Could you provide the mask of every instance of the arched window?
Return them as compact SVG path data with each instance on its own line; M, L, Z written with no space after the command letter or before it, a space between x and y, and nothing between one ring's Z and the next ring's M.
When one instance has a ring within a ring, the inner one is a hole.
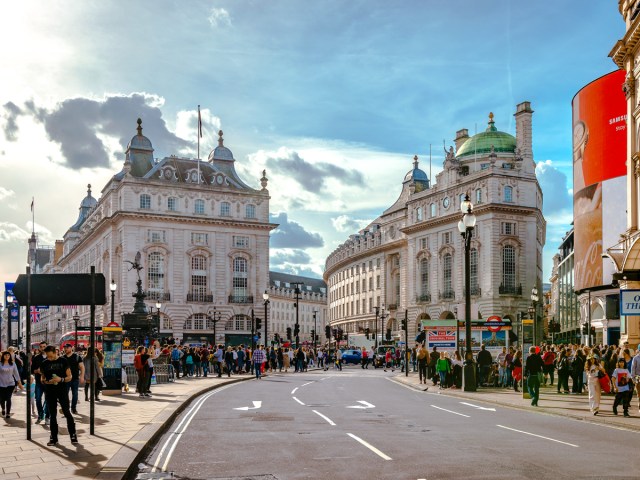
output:
M161 330L172 330L173 328L172 322L171 319L163 315L161 318Z
M194 314L193 317L193 329L196 330L204 330L204 321L207 315L199 313L201 314Z
M427 258L422 258L420 262L420 290L421 300L426 301L429 294L429 262Z
M197 214L204 214L205 212L205 203L203 199L196 199L194 203L194 213Z
M418 222L423 220L423 212L422 207L418 207L416 210L416 221L418 221Z
M256 218L256 210L255 205L251 204L247 204L249 205L246 205L246 218L252 219Z
M482 203L482 191L479 187L475 192L475 200L476 204L478 204Z
M513 188L510 186L505 186L504 189L504 201L507 202L513 202Z
M248 263L246 259L242 257L235 257L233 260L233 294L236 302L244 303L244 299L247 297L248 277Z
M147 194L141 194L140 197L140 208L143 209L150 209L151 207L151 196Z
M161 299L164 291L164 257L161 253L153 252L148 255L147 280L147 290L150 298L155 299Z
M230 216L230 203L228 202L221 202L220 207L220 216Z
M516 268L515 249L512 245L507 245L502 248L502 283L503 287L507 293L515 292L516 284Z
M470 282L471 294L473 295L477 294L478 286L478 251L475 247L470 250Z
M191 297L193 301L200 302L211 301L206 299L208 291L207 283L207 258L202 255L196 255L191 258Z
M443 276L444 298L453 298L452 277L452 256L450 253L446 253L443 257Z

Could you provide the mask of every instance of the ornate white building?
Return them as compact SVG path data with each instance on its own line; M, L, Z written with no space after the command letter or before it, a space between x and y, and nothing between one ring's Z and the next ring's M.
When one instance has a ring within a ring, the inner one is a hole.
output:
M48 271L62 273L87 273L92 265L106 276L107 287L113 279L117 285L115 303L116 321L120 322L120 315L132 312L137 274L124 262L134 260L137 252L141 252L143 290L147 293L146 303L150 306L161 301L160 335L166 337L174 337L183 341L213 340L214 319L218 318L215 341L237 343L250 341L250 316L252 308L259 312L263 306L262 295L269 287L269 232L277 226L269 222L269 196L265 171L260 179L261 189L254 189L242 181L235 171L233 154L224 144L221 130L217 146L205 161L171 156L155 161L151 141L142 134L142 121L138 119L137 133L128 144L123 169L104 186L99 200L93 197L91 187L81 203L77 222L65 233L62 255ZM97 325L110 321L110 303L97 311ZM88 324L89 307L80 307L81 324Z
M519 312L526 312L530 304L530 293L534 285L542 292L542 250L545 242L546 224L542 214L542 193L535 174L532 146L532 110L529 102L523 102L515 109L516 137L497 130L491 113L487 130L469 138L467 129L458 130L455 141L456 151L451 148L447 154L443 169L436 177L435 186L419 167L417 155L411 170L406 174L398 200L367 227L350 237L327 258L324 278L329 288L329 318L332 326L341 326L344 332L356 332L375 328L374 306L385 307L384 331L389 327L397 337L404 310L408 310L410 339L414 337L422 319L464 319L464 246L456 225L462 216L460 204L466 193L470 196L477 219L471 246L471 275L472 319L485 319L493 314L516 322ZM378 321L378 334L384 328Z

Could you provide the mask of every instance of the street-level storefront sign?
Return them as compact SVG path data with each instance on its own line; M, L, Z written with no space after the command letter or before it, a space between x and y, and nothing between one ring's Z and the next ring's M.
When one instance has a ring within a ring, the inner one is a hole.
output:
M628 316L629 315L640 315L640 290L636 289L631 290L620 290L620 315Z

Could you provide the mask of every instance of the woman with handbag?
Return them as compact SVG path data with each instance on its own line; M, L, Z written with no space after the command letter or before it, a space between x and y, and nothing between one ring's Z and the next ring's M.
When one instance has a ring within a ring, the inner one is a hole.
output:
M587 375L587 382L590 410L593 415L598 415L601 398L601 390L600 379L607 374L596 357L590 355L587 359L585 366L585 370Z
M518 350L515 355L513 362L512 376L514 380L513 385L515 392L519 392L518 385L522 378L522 354L521 350Z

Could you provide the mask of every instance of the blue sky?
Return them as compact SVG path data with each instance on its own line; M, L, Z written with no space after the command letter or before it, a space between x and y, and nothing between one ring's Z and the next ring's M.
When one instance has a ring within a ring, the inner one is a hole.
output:
M625 29L616 3L597 0L491 1L432 0L388 2L378 1L157 1L129 2L2 2L0 13L6 24L1 33L0 63L11 68L0 79L0 281L10 280L24 270L27 237L31 229L29 203L36 196L36 229L44 243L54 243L74 221L88 182L98 192L113 172L121 168L123 148L135 131L135 120L139 115L159 157L171 154L195 155L195 107L202 104L205 126L201 157L216 145L214 131L224 129L226 145L234 151L238 169L247 183L258 187L261 168L267 168L272 196L271 211L283 226L272 242L272 268L298 273L321 275L325 256L394 201L415 153L425 162L432 143L434 174L442 167L442 139L450 146L457 129L484 130L489 111L494 111L497 128L514 134L514 105L528 99L534 110L533 150L543 191L548 229L544 260L545 280L550 274L551 258L571 220L571 98L584 84L616 68L607 54Z

